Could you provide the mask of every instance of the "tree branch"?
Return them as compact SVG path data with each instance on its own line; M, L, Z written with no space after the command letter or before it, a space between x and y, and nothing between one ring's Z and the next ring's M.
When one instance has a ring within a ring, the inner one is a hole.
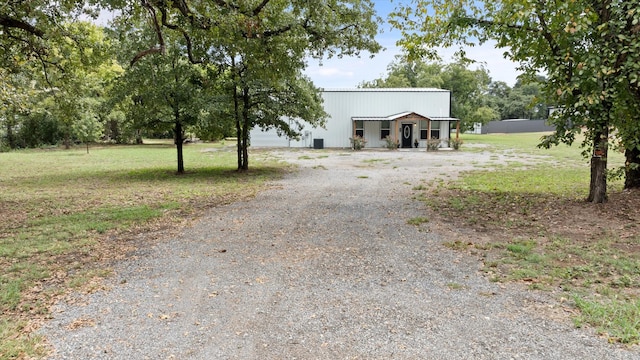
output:
M192 64L198 64L203 63L203 60L196 60L193 54L193 48L191 38L186 31L177 25L168 23L167 18L167 13L165 8L161 8L161 21L162 25L172 30L180 32L184 38L187 44L187 52L189 60Z
M159 46L155 47L142 51L135 55L129 64L132 66L143 57L148 55L157 53L164 54L166 50L166 46L160 25L158 22L157 16L154 7L146 0L142 0L142 6L147 10L150 15L154 29L158 38Z
M155 54L159 54L163 53L163 50L159 47L156 47L145 50L144 50L136 54L130 63L131 66L135 65L135 63L144 57L148 55Z
M44 31L38 29L34 26L21 20L11 18L4 15L0 15L0 25L9 28L17 28L25 31L35 36L42 38L44 35Z
M261 3L253 10L252 15L254 16L258 16L263 9L269 2L271 0L263 0L262 3Z

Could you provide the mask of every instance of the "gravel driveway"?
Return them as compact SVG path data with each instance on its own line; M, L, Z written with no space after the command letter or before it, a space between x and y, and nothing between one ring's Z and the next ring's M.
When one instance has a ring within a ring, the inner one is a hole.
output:
M250 201L211 209L205 217L176 236L139 250L129 260L117 265L108 291L78 296L72 304L60 304L54 311L54 319L40 331L56 347L52 359L500 359L639 359L640 352L609 344L589 330L574 328L567 316L551 316L562 312L562 306L543 292L531 292L520 286L491 283L481 275L479 261L441 246L448 234L432 232L428 223L419 226L407 225L408 218L429 216L424 204L413 199L414 187L427 179L454 177L460 170L500 160L483 153L354 151L274 151L269 154L301 165L299 169Z

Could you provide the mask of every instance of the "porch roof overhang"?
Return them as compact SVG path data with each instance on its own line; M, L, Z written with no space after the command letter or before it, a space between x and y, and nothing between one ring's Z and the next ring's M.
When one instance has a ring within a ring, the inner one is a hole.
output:
M387 116L356 116L352 117L352 121L391 121L398 120L411 117L412 118L416 118L424 120L437 121L457 121L460 119L448 117L429 117L413 112L403 112L401 113L395 114Z
M431 117L430 120L433 121L458 121L461 119L450 117Z

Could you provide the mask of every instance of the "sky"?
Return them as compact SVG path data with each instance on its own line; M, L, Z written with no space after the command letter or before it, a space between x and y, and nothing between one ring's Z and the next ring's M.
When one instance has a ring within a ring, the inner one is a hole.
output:
M360 58L354 57L348 57L328 59L324 59L321 64L316 60L311 59L305 72L311 79L317 87L326 88L355 88L361 83L385 76L388 66L401 51L396 45L396 41L400 39L401 35L399 31L391 29L390 25L385 23L380 26L382 32L375 38L386 49L376 54L374 58L370 58L368 53L363 53ZM468 56L477 61L483 62L493 81L503 81L512 87L515 83L517 75L516 64L503 58L504 50L495 48L495 42L488 42L480 46L466 49ZM385 19L394 8L398 1L392 3L388 0L374 0L375 6L379 16ZM445 63L451 61L452 50L443 49L441 53Z

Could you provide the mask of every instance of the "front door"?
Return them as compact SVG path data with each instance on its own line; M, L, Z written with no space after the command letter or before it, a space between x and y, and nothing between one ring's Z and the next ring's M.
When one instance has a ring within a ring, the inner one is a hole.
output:
M413 124L402 124L401 134L402 140L402 148L412 148L413 128Z

